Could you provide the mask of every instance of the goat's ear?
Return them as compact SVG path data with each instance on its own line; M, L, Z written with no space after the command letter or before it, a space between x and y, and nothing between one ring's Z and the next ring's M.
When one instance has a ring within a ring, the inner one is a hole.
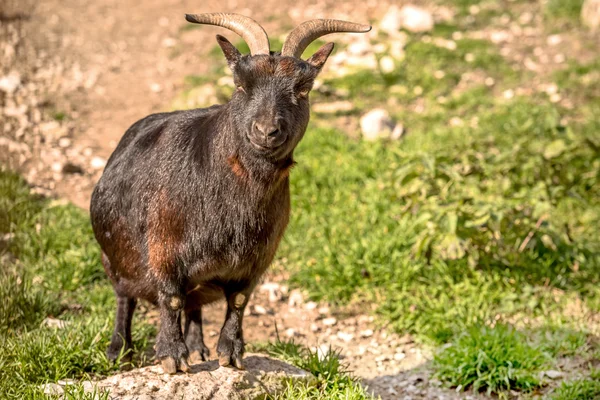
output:
M216 35L217 41L223 52L229 66L233 71L233 69L241 57L242 55L232 43L228 41L225 37L220 35Z
M330 42L320 47L318 51L313 54L307 61L310 64L320 70L328 58L332 51L334 47L334 43Z

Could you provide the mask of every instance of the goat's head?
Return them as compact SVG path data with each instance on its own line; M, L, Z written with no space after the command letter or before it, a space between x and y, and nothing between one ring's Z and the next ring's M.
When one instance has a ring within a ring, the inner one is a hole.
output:
M185 15L187 20L195 23L217 25L230 29L240 35L249 45L251 55L243 55L224 37L217 34L217 40L233 73L236 89L230 102L236 133L252 152L259 156L280 159L287 157L294 149L303 136L309 120L309 110L308 95L317 76L333 49L333 43L327 43L305 61L300 58L307 46L317 38L330 33L341 32L368 32L371 26L336 20L313 20L305 22L292 31L284 43L281 53L270 51L268 36L262 27L255 21L247 17L235 14L214 13L214 14Z

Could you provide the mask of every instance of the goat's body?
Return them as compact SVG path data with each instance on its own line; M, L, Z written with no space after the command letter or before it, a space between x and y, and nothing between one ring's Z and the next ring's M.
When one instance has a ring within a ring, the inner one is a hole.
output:
M142 298L156 304L162 287L169 284L181 284L186 295L185 310L195 309L221 298L226 287L253 287L271 262L289 219L289 186L285 166L269 168L244 161L244 157L225 133L229 121L224 120L227 105L195 110L151 115L137 122L127 131L107 164L105 171L92 196L91 216L95 234L104 254L104 266L118 295L129 298Z

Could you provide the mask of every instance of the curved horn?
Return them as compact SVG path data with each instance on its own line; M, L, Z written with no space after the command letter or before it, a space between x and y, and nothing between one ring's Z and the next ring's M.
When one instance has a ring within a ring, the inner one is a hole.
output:
M234 32L243 38L250 48L251 55L262 54L270 54L269 40L266 31L254 20L245 16L233 13L205 13L203 14L186 14L186 20L193 23L213 25L224 27Z
M304 22L295 28L287 37L283 45L282 56L290 56L299 58L310 43L320 37L331 33L342 32L348 32L363 33L371 30L371 26L344 21L331 19L315 19Z

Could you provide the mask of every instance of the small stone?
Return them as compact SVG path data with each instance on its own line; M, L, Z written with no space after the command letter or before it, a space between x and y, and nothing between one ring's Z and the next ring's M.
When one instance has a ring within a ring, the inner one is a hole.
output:
M314 302L310 301L305 304L305 309L311 311L309 310L313 310L317 308L317 304Z
M288 301L288 305L291 307L295 307L299 306L303 304L304 300L303 296L300 290L296 289L295 289L290 292L290 293Z
M318 313L322 315L331 313L329 307L325 306L324 307L320 307L318 310Z
M161 84L157 83L152 83L150 86L150 90L155 93L158 93L162 91L163 89Z
M434 28L434 22L432 14L428 11L422 8L412 5L405 5L400 11L401 27L413 33L420 33L430 31Z
M43 390L44 394L52 396L60 396L64 394L64 388L58 384L54 383L48 383L41 386Z
M514 96L514 91L512 89L508 89L503 92L503 97L506 99L512 99Z
M177 40L173 38L169 37L163 39L162 44L164 47L171 48L173 47L177 44Z
M264 307L260 305L254 305L253 310L255 314L262 315L266 315L267 313L267 309Z
M395 62L393 58L389 56L385 56L380 59L380 68L383 73L390 73L394 71L395 69Z
M389 35L393 35L397 33L401 27L401 17L400 10L397 5L393 5L388 8L388 10L384 16L381 20L379 26L382 31L388 33Z
M71 145L71 141L70 139L66 137L61 137L58 142L58 146L62 148L66 148L70 146Z
M340 330L337 334L337 337L343 341L347 343L349 343L354 337L354 335L353 334L341 331Z
M296 330L292 328L287 328L289 329L286 329L285 333L288 338L292 338L296 336L297 336L297 334Z
M368 329L361 331L360 334L361 337L366 338L373 336L374 333L372 329Z
M107 161L103 158L98 156L96 156L91 159L90 164L91 168L95 170L99 170L105 167Z
M310 328L311 332L318 332L322 329L319 327L320 326L314 323L311 323Z
M9 94L13 94L21 84L21 79L19 73L14 71L7 75L0 78L0 91L2 91Z
M337 319L334 317L328 317L330 318L326 318L322 320L323 325L328 326L333 326L337 324Z
M390 136L390 139L393 140L397 140L401 138L404 134L405 132L404 127L402 124L398 123L394 128Z
M378 108L370 111L361 117L360 124L363 138L370 141L380 138L389 138L395 125L395 124L388 112L384 109Z
M543 371L543 375L544 375L551 379L556 379L560 378L564 376L564 373L560 371L553 370L549 370L547 371Z
M394 360L399 361L400 361L407 357L406 356L405 353L401 352L394 354Z
M562 36L559 34L552 34L554 35L549 35L546 40L547 44L551 46L555 46L561 43L562 41Z
M42 323L46 326L52 328L62 329L66 327L69 323L68 321L60 320L61 319L51 318L49 317L44 319ZM61 383L61 381L58 382Z

